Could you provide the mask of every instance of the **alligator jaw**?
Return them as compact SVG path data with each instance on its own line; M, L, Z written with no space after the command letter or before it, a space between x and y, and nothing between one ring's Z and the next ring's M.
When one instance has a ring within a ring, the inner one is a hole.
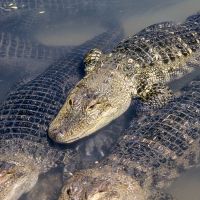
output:
M0 199L7 200L16 200L24 193L29 191L36 183L38 178L39 172L38 168L36 168L33 162L26 158L27 159L21 159L20 156L18 162L12 160L6 159L7 160L0 159Z
M74 126L70 127L70 128L68 131L62 130L62 127L65 127L64 123L61 127L54 127L54 125L52 124L49 129L49 134L50 138L59 143L71 143L81 139L88 136L102 128L107 125L114 120L124 112L128 108L129 104L129 102L128 101L127 105L124 110L121 111L123 112L117 113L117 109L115 113L116 115L116 117L108 115L110 117L103 117L98 120L96 120L96 124L92 124L92 125L88 123L88 124L87 128L86 126L81 127L81 121L76 128ZM109 119L112 117L112 120Z
M70 179L66 182L62 190L59 200L75 200L73 199L80 200L119 200L146 200L146 195L143 189L139 185L139 184L130 177L126 175L121 171L116 171L114 172L110 166L105 166L102 168L96 168L82 171L77 173Z

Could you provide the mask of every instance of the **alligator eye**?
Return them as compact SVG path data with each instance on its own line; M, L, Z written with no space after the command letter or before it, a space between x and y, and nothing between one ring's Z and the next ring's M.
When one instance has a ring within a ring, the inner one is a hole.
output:
M93 109L95 106L95 104L94 104L90 106L89 105L88 109Z
M97 103L92 104L87 107L88 110L91 110L95 107L101 104L97 102Z
M69 99L69 105L72 106L73 104L73 103L72 99Z

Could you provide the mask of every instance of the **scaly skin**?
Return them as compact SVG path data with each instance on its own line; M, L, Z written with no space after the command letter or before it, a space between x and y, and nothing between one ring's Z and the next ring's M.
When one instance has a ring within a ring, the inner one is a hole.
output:
M57 116L51 124L49 130L49 136L57 142L64 143L69 143L89 135L106 125L127 110L131 102L132 98L138 97L142 100L148 103L153 107L160 107L171 99L171 92L164 85L172 80L180 78L185 74L191 72L194 68L189 68L186 63L194 57L196 51L200 46L200 13L189 17L183 24L177 24L170 22L159 23L146 28L135 35L121 42L117 47L113 49L111 53L104 55L98 60L95 67L88 68L88 73L75 87L70 93L64 105Z
M198 81L191 82L188 87L184 89L184 94L180 97L159 110L151 112L144 117L132 122L130 126L120 138L118 144L112 150L112 152L108 158L93 168L77 172L65 183L59 200L144 200L148 199L165 200L169 199L170 194L164 194L163 190L184 170L197 165L199 163L200 155L199 143L200 139L200 80L198 77Z
M44 45L34 40L28 39L23 38L25 37L19 37L14 34L6 32L0 32L0 65L1 77L9 76L9 73L13 74L16 70L18 77L27 77L23 78L23 82L27 81L34 77L35 77L46 69L49 65L70 52L75 47L69 46L50 46ZM1 88L7 87L1 91L1 98L0 100L5 99L7 94L10 89L10 84L5 81L4 83L1 83ZM20 81L14 80L22 84L21 78ZM14 83L15 87L18 84Z
M1 106L0 113L0 195L0 199L9 200L16 200L25 192L31 189L35 184L39 174L45 172L51 168L60 165L68 166L70 158L73 156L73 151L67 148L52 143L47 136L47 129L51 121L55 116L64 102L66 96L66 92L79 80L80 72L80 67L84 54L91 48L98 47L108 49L112 48L113 44L121 39L122 33L120 26L113 25L113 23L109 25L108 32L103 33L93 39L74 49L68 54L51 65L45 72L26 84L17 88L12 92Z
M13 59L11 58L19 59L32 59L37 60L35 59L47 60L51 60L51 61L59 58L62 57L72 50L72 47L51 47L40 44L38 42L25 39L19 37L9 33L4 32L0 32L0 59Z

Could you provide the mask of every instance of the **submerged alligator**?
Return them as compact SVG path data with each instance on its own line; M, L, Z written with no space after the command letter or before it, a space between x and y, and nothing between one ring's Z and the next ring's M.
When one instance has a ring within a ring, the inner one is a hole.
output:
M29 65L31 60L34 61L45 61L45 62L49 61L51 62L61 57L62 57L71 51L73 47L68 46L66 47L61 47L63 46L58 47L48 46L41 44L39 42L21 38L10 33L5 32L1 32L0 35L0 57L1 65L4 63L11 63L11 61L15 63L16 64L17 63L22 66L26 65L22 62L26 62L27 65Z
M17 88L8 97L1 107L0 112L0 195L0 199L9 200L15 200L19 198L21 194L31 189L37 181L38 175L57 165L65 165L69 164L69 160L73 153L71 150L52 143L47 136L47 129L51 121L55 116L64 102L66 97L66 92L79 80L80 74L80 68L84 54L91 48L98 47L110 50L116 42L119 42L122 38L123 32L119 24L113 23L109 25L107 32L101 34L93 39L74 49L66 56L52 64L46 71L31 81Z
M85 199L90 200L142 200L146 199L161 200L168 200L173 198L170 194L166 194L164 191L171 181L175 178L182 172L188 168L199 164L200 160L200 92L200 79L192 82L183 90L185 94L159 110L150 112L147 116L137 121L133 121L123 135L119 138L118 143L112 150L110 155L104 161L93 168L88 169L77 172L66 182L59 200L81 200Z
M1 93L0 101L4 98L10 89L10 86L14 87L18 84L26 81L31 79L35 77L46 69L51 63L67 54L75 47L69 46L49 46L42 44L35 40L27 39L23 38L11 33L5 32L0 32L0 72L1 70L0 79L5 80L1 85L1 89L0 93ZM18 79L19 81L15 80L8 82L6 78L11 74L14 74L14 71L18 73L14 75L13 79ZM21 79L23 76L23 82ZM19 83L14 83L16 81Z
M91 50L85 58L87 74L75 87L70 93L65 103L60 111L49 127L49 136L57 142L64 143L69 143L89 135L106 125L126 111L131 103L132 98L139 98L151 107L160 107L170 100L171 100L173 92L165 85L172 80L177 79L194 69L189 67L185 64L194 57L195 53L200 46L200 12L187 18L185 22L181 24L177 24L172 22L164 22L153 25L146 28L135 35L124 40L108 54L103 55L99 49Z

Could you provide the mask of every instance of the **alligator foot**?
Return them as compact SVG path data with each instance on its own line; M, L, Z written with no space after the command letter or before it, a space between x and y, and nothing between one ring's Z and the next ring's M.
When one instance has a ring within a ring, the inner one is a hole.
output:
M92 49L86 54L84 59L85 69L86 74L87 74L94 70L97 66L99 62L101 57L102 57L102 51L96 48Z

